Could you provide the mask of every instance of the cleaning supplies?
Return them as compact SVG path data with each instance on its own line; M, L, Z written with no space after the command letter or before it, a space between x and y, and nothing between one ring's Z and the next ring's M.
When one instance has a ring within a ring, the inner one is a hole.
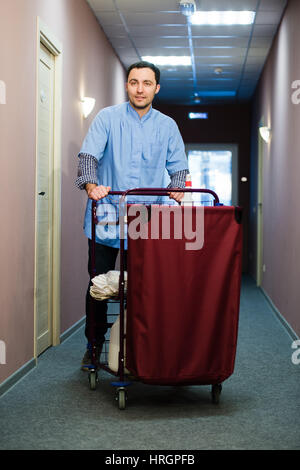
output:
M181 205L192 206L194 201L193 200L193 193L191 192L184 192L184 195L182 199L181 200ZM186 175L185 188L191 188L192 186L191 176L189 173Z

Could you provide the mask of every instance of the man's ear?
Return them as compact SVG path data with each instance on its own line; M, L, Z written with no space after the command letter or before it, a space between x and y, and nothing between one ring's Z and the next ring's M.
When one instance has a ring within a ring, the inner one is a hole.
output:
M155 94L157 94L159 92L160 88L160 84L158 84L156 88Z
M127 93L128 90L128 82L125 83L125 89Z

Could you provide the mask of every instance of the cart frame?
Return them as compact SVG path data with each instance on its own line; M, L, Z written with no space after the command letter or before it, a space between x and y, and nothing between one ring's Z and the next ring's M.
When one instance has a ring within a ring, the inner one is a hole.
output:
M120 264L119 295L115 300L119 301L120 306L119 311L120 324L119 341L119 352L118 371L114 372L104 363L97 359L96 348L96 343L92 340L90 344L91 354L91 364L89 368L89 382L91 390L95 390L98 379L98 370L103 369L119 379L111 382L112 386L116 387L116 398L120 410L125 409L127 396L126 387L132 383L125 374L125 362L124 339L126 338L124 317L125 315L125 282L124 278L125 264L125 239L124 235L125 217L124 208L121 214L119 216L119 221L121 233L120 244ZM192 188L136 188L123 191L110 191L108 195L121 196L119 203L121 207L125 207L127 195L140 196L167 196L172 192L181 192L204 193L213 196L213 206L220 206L219 197L214 191L208 189ZM92 229L91 260L91 271L94 277L96 274L95 255L96 239L96 225L98 224L97 213L97 201L92 200L92 221L91 225ZM212 403L218 403L222 387L220 383L212 386ZM91 310L90 333L90 337L94 338L94 322L95 314L93 306ZM113 324L108 322L106 327L110 328Z

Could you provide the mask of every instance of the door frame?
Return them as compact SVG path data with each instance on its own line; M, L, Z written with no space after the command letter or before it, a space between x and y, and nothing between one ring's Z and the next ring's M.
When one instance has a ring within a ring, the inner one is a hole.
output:
M53 133L54 137L53 144L53 177L52 181L53 189L53 197L52 201L53 213L52 242L52 345L56 345L60 344L60 275L61 253L61 151L62 93L62 55L63 51L61 42L55 36L45 23L37 16L36 64L36 137L35 164L37 170L38 154L38 126L39 122L38 118L39 100L39 58L40 42L54 55L54 96ZM37 194L38 189L37 184L37 172L36 170L35 193L35 267L34 292L34 357L37 358L37 324L36 291L37 281L36 277L37 243L37 203L38 199Z
M257 130L258 138L258 147L257 170L257 199L256 214L257 220L256 224L257 228L256 239L256 284L258 287L262 285L263 275L263 164L264 156L265 144L260 134L259 126ZM263 118L259 121L263 123Z

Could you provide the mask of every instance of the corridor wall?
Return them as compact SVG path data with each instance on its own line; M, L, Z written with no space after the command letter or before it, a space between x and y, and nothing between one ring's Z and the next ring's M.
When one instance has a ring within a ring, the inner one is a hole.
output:
M0 260L0 296L1 300L0 331L1 346L5 344L6 360L0 362L0 384L21 368L33 362L34 350L34 267L35 203L36 114L36 84L37 16L42 20L62 44L63 50L62 118L62 133L61 152L62 156L61 259L61 333L65 332L83 317L85 292L88 280L87 267L87 242L82 230L86 193L75 188L74 181L77 175L78 154L82 141L95 114L102 108L125 101L124 81L125 77L124 69L105 36L90 8L85 0L15 0L11 2L1 0L0 29L0 80L6 84L6 104L0 104L0 147L2 182L0 189L1 205ZM82 117L79 101L85 95L96 98L95 109L87 120Z
M262 282L262 287L274 306L288 323L296 334L300 336L300 291L299 287L300 271L300 244L299 191L300 161L299 155L300 141L300 57L299 53L300 33L299 27L300 5L299 0L290 0L282 20L260 80L255 96L253 106L251 161L251 179L249 265L250 274L256 279L257 240L256 235L258 153L258 128L261 122L270 127L272 133L270 142L263 145L263 263L265 267Z

